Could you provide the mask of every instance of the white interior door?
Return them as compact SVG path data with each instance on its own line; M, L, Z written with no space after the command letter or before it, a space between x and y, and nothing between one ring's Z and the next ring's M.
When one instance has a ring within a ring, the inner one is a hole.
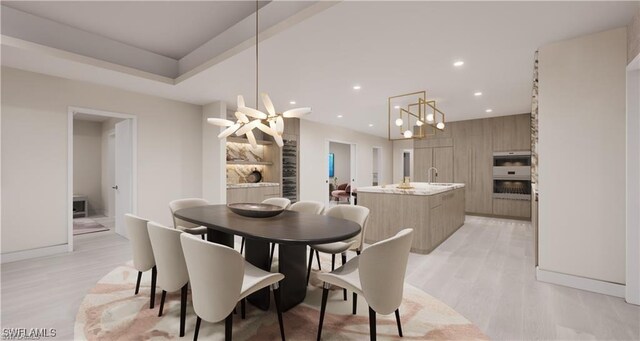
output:
M127 237L124 221L124 214L132 212L132 173L133 165L132 154L132 123L129 118L115 124L115 184L112 186L115 194L115 232L126 237Z
M109 217L115 217L115 191L110 189L111 187L116 185L115 172L115 132L108 135L107 142L107 178L108 190L106 208L108 218Z

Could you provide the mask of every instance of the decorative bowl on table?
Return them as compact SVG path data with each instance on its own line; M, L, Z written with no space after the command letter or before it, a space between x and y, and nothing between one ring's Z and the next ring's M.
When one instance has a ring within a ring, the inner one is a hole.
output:
M235 203L233 204L227 204L228 209L237 214L242 216L256 218L264 218L273 217L280 214L285 210L280 206L270 204L256 203Z

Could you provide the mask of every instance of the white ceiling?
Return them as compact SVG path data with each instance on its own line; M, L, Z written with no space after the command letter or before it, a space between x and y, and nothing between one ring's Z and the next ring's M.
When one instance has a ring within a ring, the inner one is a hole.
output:
M314 121L342 125L364 132L387 137L387 97L408 92L427 90L428 98L437 100L440 109L446 113L448 121L530 112L533 54L541 46L557 41L627 25L638 8L640 2L341 2L262 42L260 46L260 89L269 93L279 112L291 107L288 101L295 100L298 106L312 106L314 111L307 118ZM236 94L243 94L250 105L254 102L255 53L253 49L245 50L175 85L161 83L127 74L10 47L3 46L2 57L3 65L114 86L130 90L201 104L223 99L233 106ZM466 61L463 67L455 68L451 65L457 58ZM357 92L351 89L356 83L363 88ZM472 96L475 91L484 92L482 97ZM491 114L484 113L487 108L494 109Z
M233 25L255 12L255 1L84 1L2 1L3 5L105 37L177 60L185 56L204 43L217 36ZM264 6L267 2L261 2L260 7Z

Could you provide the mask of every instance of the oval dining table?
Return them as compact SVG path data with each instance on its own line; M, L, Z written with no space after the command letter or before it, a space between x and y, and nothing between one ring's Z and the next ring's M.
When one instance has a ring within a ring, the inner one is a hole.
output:
M305 300L307 286L306 279L307 254L306 249L307 245L322 244L345 240L357 235L361 229L359 224L348 220L321 215L297 212L286 210L277 216L268 218L254 218L246 217L233 213L224 205L210 205L180 209L174 213L175 217L196 224L207 227L207 240L234 248L234 235L245 237L245 260L263 270L270 271L269 255L270 251L270 242L279 244L279 253L278 272L282 273L285 277L280 284L282 302L281 306L284 312ZM269 308L270 296L268 287L253 294L248 297L249 302L261 309L265 310Z

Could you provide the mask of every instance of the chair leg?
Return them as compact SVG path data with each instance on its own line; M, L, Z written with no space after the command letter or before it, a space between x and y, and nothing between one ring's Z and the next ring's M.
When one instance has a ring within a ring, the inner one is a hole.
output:
M232 339L233 316L233 315L234 314L229 314L225 320L225 341L231 341Z
M317 261L318 262L318 266L319 270L322 270L321 265L319 254L319 251L316 250L315 252Z
M157 273L157 269L155 265L152 269L151 291L150 298L150 309L153 309L155 304L156 286Z
M354 292L353 292L352 296L353 301L353 305L352 314L355 315L356 315L357 311L357 297L358 297L356 293Z
M205 240L205 234L201 234L201 239L204 240Z
M271 267L273 259L275 249L275 245L277 244L273 243L272 242L271 246L269 262L269 267Z
M240 303L241 303L241 319L245 319L246 317L246 300L247 299L243 298Z
M180 337L183 337L185 334L186 311L187 300L188 284L188 283L182 287L181 292L181 299L180 320Z
M326 284L323 284L323 290L321 307L320 314L319 326L318 328L317 341L321 341L321 336L324 317L326 308L329 289Z
M376 341L376 313L370 306L369 308L369 314L370 334L370 340L372 341Z
M399 309L396 309L395 314L397 325L399 337L403 337L402 329L401 324L400 316L399 311Z
M166 296L166 291L164 290L162 290L161 300L160 305L159 312L158 316L160 317L162 316L164 304Z
M137 295L139 293L139 289L141 281L142 272L140 271L138 271L137 278L136 286L135 289L135 293L133 294Z
M307 274L306 281L307 285L309 285L310 275L312 264L313 263L314 249L310 247L309 259L308 264Z
M332 254L332 263L331 270L334 271L335 269L335 254Z
M201 319L198 315L196 322L196 325L194 333L194 341L197 341L198 337L198 335L201 323Z
M245 239L246 238L242 237L241 242L241 247L240 252L242 255L244 247L245 243Z
M356 254L359 256L361 253L361 251L357 250L356 249Z
M343 266L345 264L347 259L346 252L343 252L341 255L341 260ZM345 289L343 289L343 300L346 301L347 301L347 290Z
M273 289L273 291L275 304L276 306L276 310L278 318L281 336L282 341L285 341L285 335L283 321L281 307L281 298L279 286Z

